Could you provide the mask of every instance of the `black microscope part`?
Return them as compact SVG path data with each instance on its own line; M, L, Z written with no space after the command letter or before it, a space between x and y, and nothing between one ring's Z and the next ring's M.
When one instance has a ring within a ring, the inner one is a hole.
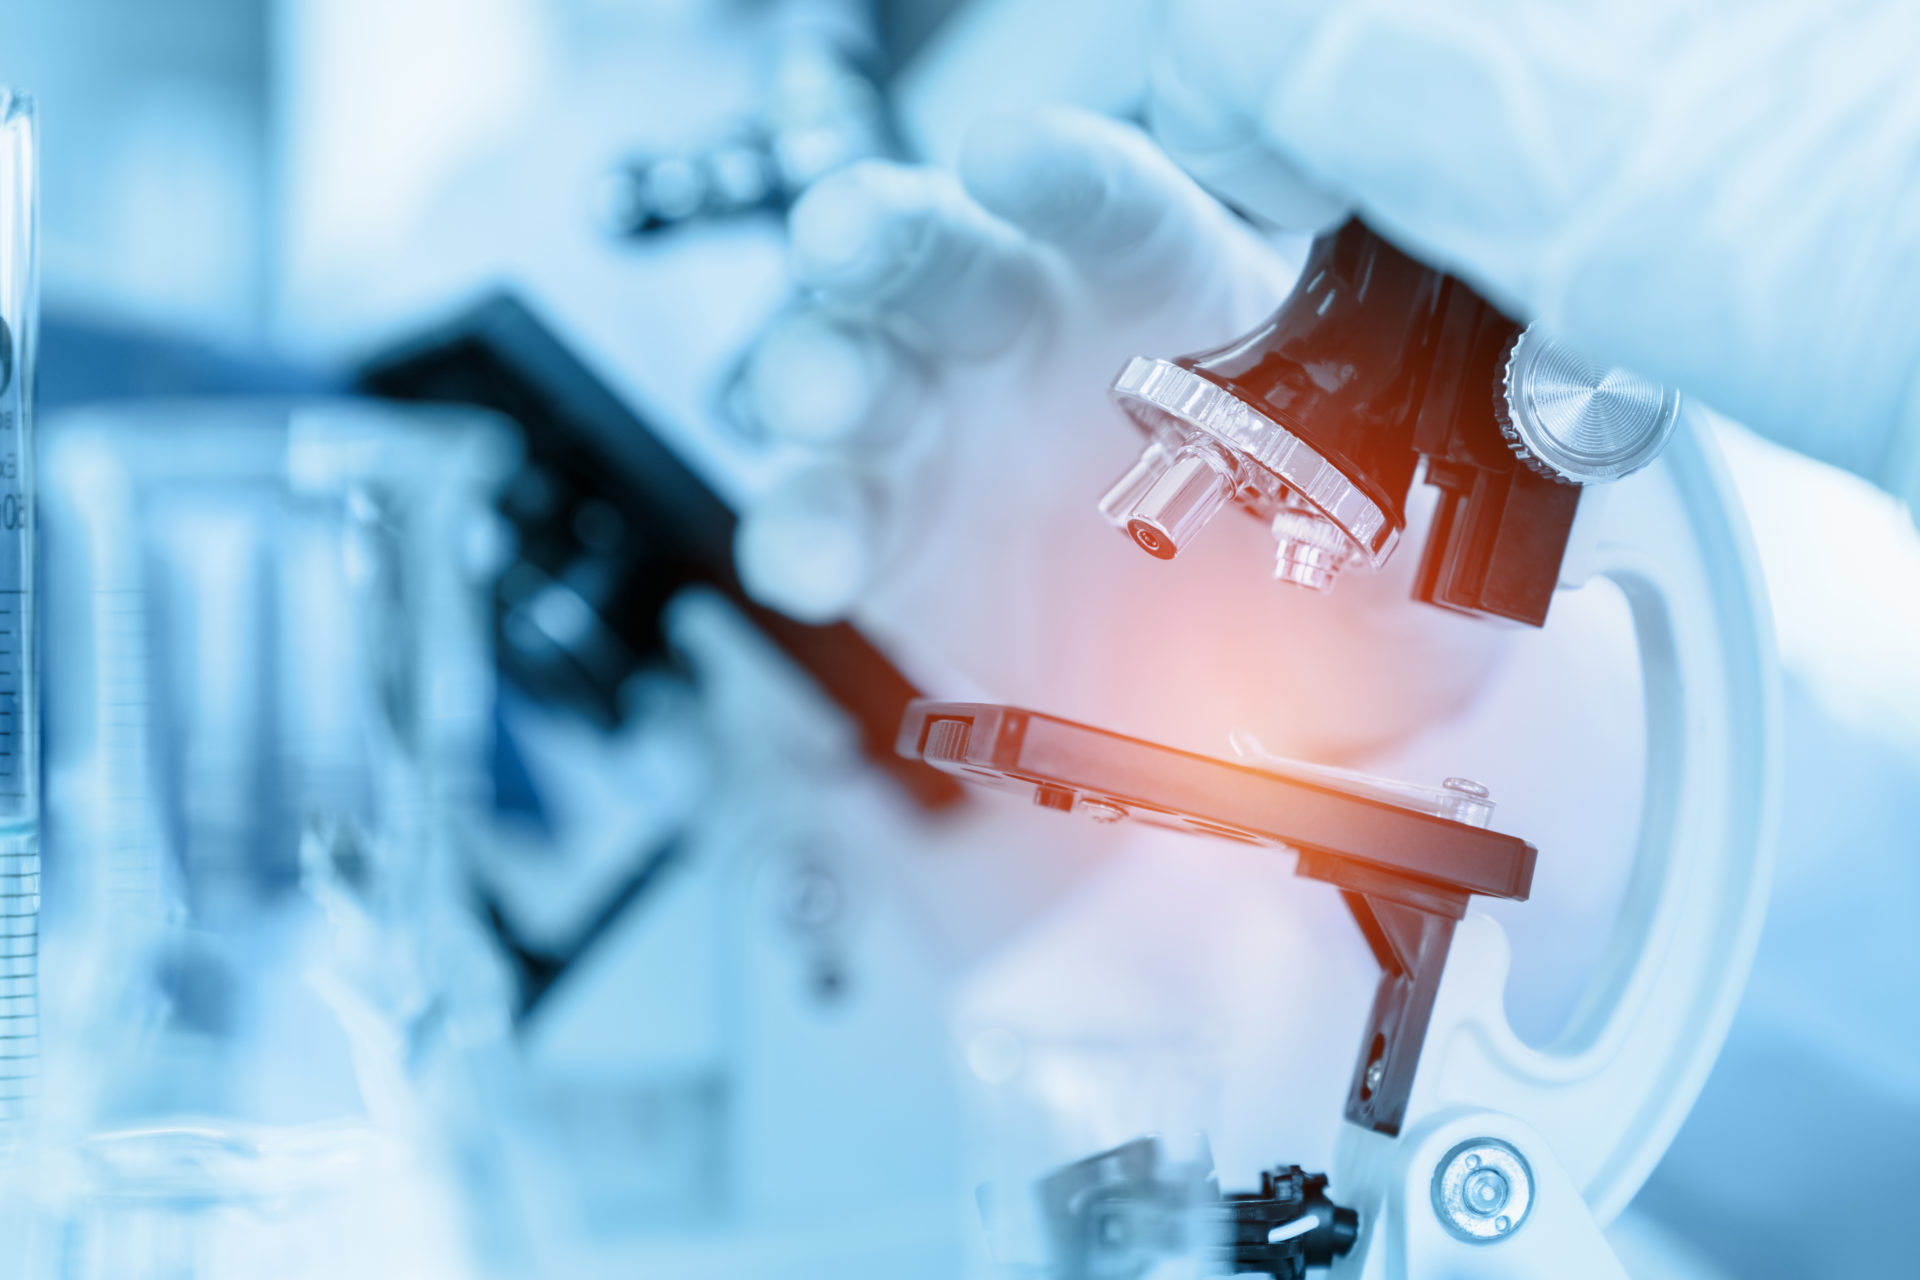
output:
M1583 489L1551 480L1520 464L1497 424L1496 405L1506 361L1520 328L1458 280L1448 277L1441 306L1431 370L1414 430L1413 447L1426 461L1425 481L1440 491L1440 500L1416 579L1416 599L1471 615L1504 618L1534 626L1544 625Z
M912 704L900 728L897 749L968 782L1029 795L1042 807L1071 812L1083 803L1102 816L1119 815L1184 831L1297 850L1297 874L1337 886L1382 969L1345 1111L1351 1122L1391 1135L1399 1133L1456 922L1473 894L1523 901L1529 894L1537 850L1519 838L1377 799L1135 739L1029 710L990 704L922 701Z
M670 598L689 585L715 589L814 680L857 726L864 751L922 805L941 808L962 795L949 778L890 751L894 730L917 690L854 626L808 626L757 604L745 592L733 564L734 512L520 300L504 294L491 297L449 324L373 359L357 375L359 389L388 399L482 406L512 418L525 434L526 462L498 500L516 535L515 562L498 578L494 603L497 659L508 678L534 696L569 707L609 728L624 719L620 689L636 671L669 661L661 613Z
M1406 499L1420 460L1426 460L1426 480L1442 493L1417 580L1416 598L1455 611L1543 626L1558 578L1581 490L1540 476L1521 464L1501 432L1495 408L1506 356L1522 329L1460 279L1416 261L1355 219L1313 241L1296 289L1262 325L1229 345L1174 360L1287 427L1375 501L1395 528L1404 528Z
M1236 398L1280 422L1367 493L1397 528L1405 525L1404 502L1419 460L1410 447L1413 424L1420 411L1433 356L1435 324L1447 278L1402 254L1354 220L1311 244L1297 287L1263 324L1229 344L1173 361L1234 393Z
M1223 1198L1223 1215L1229 1235L1227 1243L1233 1270L1228 1274L1265 1273L1279 1280L1299 1280L1308 1268L1325 1268L1350 1251L1358 1236L1359 1221L1356 1211L1334 1204L1327 1195L1328 1178L1323 1174L1309 1174L1296 1164L1263 1170L1259 1191L1227 1193ZM1312 1215L1317 1224L1292 1236L1285 1230Z
M1202 1251L1221 1276L1261 1274L1277 1280L1302 1280L1308 1268L1323 1268L1350 1251L1358 1236L1358 1214L1329 1200L1326 1177L1289 1164L1262 1171L1259 1190L1221 1195L1209 1168L1167 1162L1157 1138L1143 1137L1067 1165L1042 1179L1036 1188L1050 1240L1054 1274L1061 1280L1117 1280L1147 1275L1162 1258Z

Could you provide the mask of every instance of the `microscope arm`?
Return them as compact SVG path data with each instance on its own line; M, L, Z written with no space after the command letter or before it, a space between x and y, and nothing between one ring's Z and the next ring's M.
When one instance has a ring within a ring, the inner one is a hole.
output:
M1369 1026L1394 1031L1371 1098L1358 1098L1375 1055L1363 1052L1333 1168L1332 1189L1359 1214L1359 1239L1334 1272L1372 1280L1451 1275L1619 1277L1601 1230L1632 1198L1687 1113L1719 1049L1743 989L1767 899L1778 770L1777 674L1764 595L1735 496L1721 470L1705 413L1689 405L1665 455L1584 507L1558 580L1563 590L1605 579L1621 592L1632 614L1645 692L1647 759L1632 877L1605 956L1571 1025L1551 1046L1527 1045L1506 1020L1507 939L1494 919L1463 910L1467 895L1523 897L1531 884L1531 849L1519 841L1432 815L1008 708L918 703L909 710L898 748L971 783L1023 791L1042 806L1108 820L1129 817L1205 834L1299 849L1298 871L1341 886L1384 971ZM1510 1187L1527 1193L1506 1212L1449 1215L1443 1191L1468 1158L1514 1160Z

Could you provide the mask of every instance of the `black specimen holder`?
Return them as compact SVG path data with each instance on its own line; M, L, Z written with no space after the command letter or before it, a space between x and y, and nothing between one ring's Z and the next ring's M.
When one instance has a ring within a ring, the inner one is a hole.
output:
M515 537L515 560L497 579L494 604L498 661L517 686L544 700L569 706L596 723L613 726L623 718L619 689L636 670L668 661L661 616L669 598L696 584L717 591L818 684L857 726L864 751L921 803L934 808L957 800L961 791L945 777L890 750L895 727L917 690L888 659L851 625L808 626L749 599L732 564L735 515L623 400L517 299L501 294L449 324L366 364L356 381L361 390L390 399L476 405L502 413L520 425L526 461L498 501Z
M1263 1274L1278 1280L1302 1280L1308 1267L1325 1267L1350 1250L1358 1235L1358 1214L1328 1200L1325 1176L1307 1173L1296 1165L1264 1170L1257 1191L1222 1195L1206 1161L1183 1165L1167 1161L1157 1139L1141 1138L1065 1166L1042 1179L1037 1189L1058 1280L1105 1280L1146 1275L1159 1258L1205 1251L1226 1275Z
M1297 850L1297 873L1338 887L1382 969L1346 1106L1349 1121L1388 1135L1399 1133L1456 922L1473 894L1524 901L1530 891L1536 849L1520 839L1373 796L1149 743L1023 709L989 704L924 702L913 703L900 729L897 750L969 782L1029 794L1042 806L1108 820L1130 818L1190 832Z
M1261 326L1226 346L1169 360L1135 359L1112 387L1115 400L1149 437L1149 451L1102 505L1107 515L1150 553L1168 559L1221 502L1232 501L1275 525L1280 577L1325 589L1346 564L1384 564L1406 525L1406 499L1420 463L1442 498L1417 577L1417 598L1454 611L1544 625L1582 490L1525 466L1500 416L1507 410L1503 378L1522 329L1461 280L1408 257L1356 219L1314 241L1295 290ZM1174 475L1152 491L1149 482L1170 466ZM1170 463L1151 460L1155 444Z

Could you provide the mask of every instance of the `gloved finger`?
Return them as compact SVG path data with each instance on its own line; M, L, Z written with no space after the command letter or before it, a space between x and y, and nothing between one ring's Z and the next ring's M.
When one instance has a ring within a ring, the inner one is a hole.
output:
M747 359L746 379L752 412L771 437L815 447L871 446L895 441L924 402L925 379L917 360L879 328L828 316L809 309L779 316L761 336Z
M1041 292L1039 265L1017 235L966 198L949 175L930 169L865 161L834 173L813 186L795 206L790 219L793 266L799 282L818 291L831 304L890 317L903 339L925 351L950 357L981 358L1005 348L1036 314Z
M959 168L965 188L987 211L1061 251L1096 293L1126 308L1164 307L1170 288L1200 295L1209 281L1249 283L1266 301L1282 287L1274 253L1241 222L1198 187L1137 129L1084 111L1055 110L990 116L975 124L963 145Z
M821 624L842 619L863 593L873 573L878 520L874 502L856 473L847 468L823 467L792 477L748 510L735 532L734 561L745 590L758 602L804 622Z

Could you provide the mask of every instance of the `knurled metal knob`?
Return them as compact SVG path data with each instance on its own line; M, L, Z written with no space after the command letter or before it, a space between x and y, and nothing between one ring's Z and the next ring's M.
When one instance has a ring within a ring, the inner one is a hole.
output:
M1510 448L1526 466L1549 479L1577 485L1618 480L1648 465L1663 450L1678 421L1680 397L1676 391L1621 369L1601 366L1564 344L1530 327L1513 342L1494 398L1497 418Z

